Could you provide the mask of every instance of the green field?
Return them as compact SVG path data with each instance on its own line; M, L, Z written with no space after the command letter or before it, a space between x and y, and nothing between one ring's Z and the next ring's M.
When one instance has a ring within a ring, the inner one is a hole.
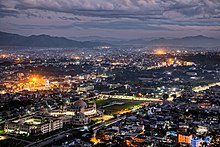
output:
M135 106L139 105L140 104L144 102L140 101L129 100L119 99L110 99L102 100L98 99L91 102L95 102L97 106L98 107L107 105L113 102L123 102L125 103L121 105L117 105L117 104L112 106L106 107L104 108L105 112L105 114L111 114L117 111L127 109L131 109Z
M105 110L105 114L109 114L110 115L117 111L128 109L132 109L134 106L138 106L140 104L144 102L142 101L129 100L123 99L104 99L106 100L99 99L95 99L97 100L89 101L89 103L93 103L95 102L97 106L98 107L107 105L113 102L124 102L124 104L120 105L113 105L108 107L102 108Z
M111 102L118 101L119 103L119 100L115 99L108 99L106 100L95 100L95 102L97 106L98 107L110 104ZM121 101L120 100L120 102L121 102Z
M0 130L0 135L4 134L4 130Z
M120 99L108 99L104 100L96 99L98 100L90 101L90 103L95 102L97 106L98 107L107 105L113 102L124 102L126 103L122 105L118 105L107 107L106 106L106 110L108 108L114 108L114 106L117 110L117 107L121 107L123 110L123 107L132 107L133 105L137 105L143 102L141 101L128 100Z
M133 107L142 103L141 101L135 101L131 102L126 102L125 104L121 105L116 105L104 108L106 109L104 110L114 110L118 111L116 110L128 109L132 109Z

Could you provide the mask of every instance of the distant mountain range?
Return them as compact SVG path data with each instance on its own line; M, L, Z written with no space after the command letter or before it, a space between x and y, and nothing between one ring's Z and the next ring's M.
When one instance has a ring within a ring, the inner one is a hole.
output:
M220 46L220 39L212 38L200 35L196 36L191 36L182 38L174 39L168 39L162 38L153 40L148 42L147 45L152 46L176 46L193 47L211 47Z
M69 39L62 37L55 37L47 35L34 35L26 37L21 35L8 33L4 32L0 32L0 46L13 46L34 47L97 47L107 45L107 46L114 45L119 45L140 46L144 47L147 46L169 46L169 47L173 46L178 47L176 46L187 47L213 47L220 46L220 39L212 38L200 35L196 36L192 36L181 38L170 39L164 38L154 39L152 40L148 38L143 38L128 40L110 37L89 36L87 37L71 37L71 39Z
M136 45L145 46L174 46L193 47L211 47L220 46L220 39L212 38L200 35L196 36L190 36L182 38L171 38L173 39L167 38L163 38L155 39L157 38L152 39L148 38L140 38L128 40L116 38L108 37L91 36L85 37L74 37L74 39L82 41L103 41L113 45L131 45L138 46Z
M80 41L95 41L96 43L96 41L100 42L101 40L101 42L110 41L119 41L124 40L125 42L126 39L117 38L111 37L107 37L93 36L83 36L81 37L70 37L70 39Z
M0 46L13 46L32 47L96 47L105 45L109 45L109 44L101 42L83 41L78 41L72 40L62 37L55 37L47 35L34 35L28 36L28 37L16 34L13 34L4 32L0 32Z

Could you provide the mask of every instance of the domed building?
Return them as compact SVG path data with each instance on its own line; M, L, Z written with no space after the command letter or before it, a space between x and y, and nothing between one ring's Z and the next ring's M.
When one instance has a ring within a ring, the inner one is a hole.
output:
M74 115L76 116L73 116L72 123L72 124L77 125L85 125L90 123L90 118L87 116L82 112L79 112Z
M96 106L95 102L94 104L88 104L84 101L82 99L78 99L80 100L75 101L72 106L72 110L73 110L75 114L72 119L72 123L76 125L84 125L89 123L90 121L90 117L95 116L97 112L96 110Z
M78 100L74 102L72 107L74 111L80 111L80 109L87 109L87 105L86 102L85 102L81 99L79 100Z

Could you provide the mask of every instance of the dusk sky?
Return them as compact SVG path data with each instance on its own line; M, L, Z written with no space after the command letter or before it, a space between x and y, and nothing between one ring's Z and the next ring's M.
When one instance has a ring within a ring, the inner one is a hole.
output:
M89 36L94 36L111 37L131 39L134 38L143 38L178 37L199 35L203 35L211 37L220 38L220 0L0 0L0 31L22 34L22 35L45 34L56 36L72 37Z

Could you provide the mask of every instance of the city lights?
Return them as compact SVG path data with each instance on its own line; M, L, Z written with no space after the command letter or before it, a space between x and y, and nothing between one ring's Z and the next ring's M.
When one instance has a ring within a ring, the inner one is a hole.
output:
M0 0L0 88L0 147L6 146L11 147L68 147L72 146L95 147L184 147L199 147L220 146L220 127L219 123L220 109L220 27L219 23L220 15L220 0L189 0L185 2L180 0L123 0L35 0Z
M54 87L58 87L59 83L55 82L49 82L49 80L42 76L38 75L30 75L26 78L22 78L13 84L14 83L6 83L6 85L9 89L10 87L13 89L9 90L8 88L9 91L13 92L26 91L24 90L31 91L41 91L53 89ZM8 91L6 90L3 92L5 93Z
M93 137L89 140L95 145L96 145L102 141L99 139L95 139L97 138Z
M2 57L2 59L10 57L10 55L8 54L0 54L0 60Z
M163 49L156 49L155 51L154 49L154 54L157 55L164 55L168 53Z

